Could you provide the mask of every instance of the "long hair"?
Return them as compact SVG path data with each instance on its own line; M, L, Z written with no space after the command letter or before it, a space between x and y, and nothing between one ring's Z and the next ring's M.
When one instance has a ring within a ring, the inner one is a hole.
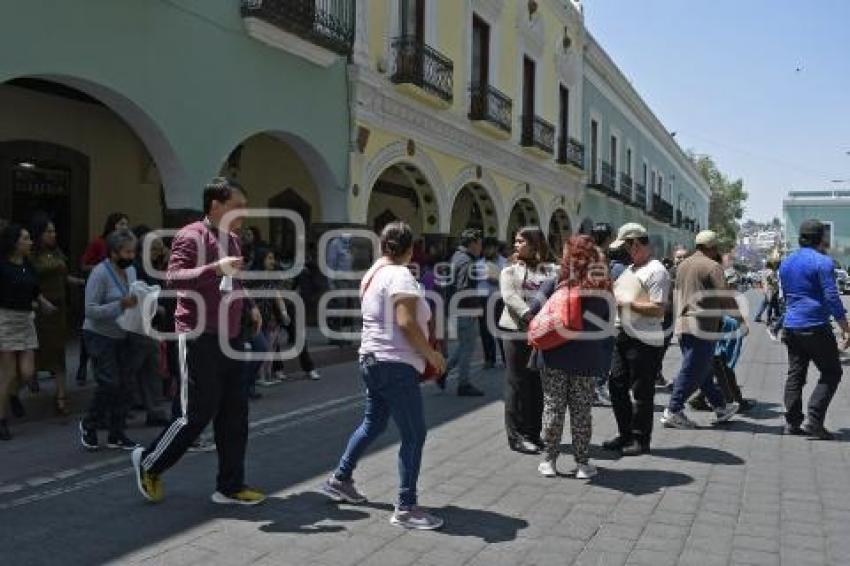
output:
M611 283L606 262L596 246L593 238L587 235L576 235L569 238L564 248L560 278L560 282L566 282L569 286L583 289L604 290L611 290Z
M548 261L550 257L548 244L541 228L537 226L525 226L516 233L524 238L531 249L536 264L542 263Z
M40 250L42 246L42 235L46 232L49 225L54 223L47 213L43 211L37 211L30 220L30 231L33 242L34 249Z
M101 233L101 237L105 239L106 237L116 229L115 227L118 222L123 219L129 220L129 218L125 213L121 212L113 212L108 215L104 225L103 231Z

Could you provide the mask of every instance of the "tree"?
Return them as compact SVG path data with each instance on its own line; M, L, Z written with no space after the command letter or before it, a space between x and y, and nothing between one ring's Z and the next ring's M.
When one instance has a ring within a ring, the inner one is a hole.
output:
M732 249L735 245L740 225L738 221L743 217L744 204L749 196L743 187L743 179L730 181L728 177L720 171L711 157L704 154L697 155L691 151L689 157L696 167L701 175L709 185L711 193L709 215L709 228L717 232L723 249Z

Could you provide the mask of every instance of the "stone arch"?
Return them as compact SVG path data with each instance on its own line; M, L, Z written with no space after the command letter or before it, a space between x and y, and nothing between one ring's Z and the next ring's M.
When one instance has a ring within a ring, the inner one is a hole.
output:
M527 183L520 183L514 189L511 198L504 209L505 225L505 236L509 238L511 236L510 231L510 222L511 214L516 204L523 199L530 201L533 205L537 213L537 221L544 233L548 234L548 223L544 220L548 218L547 213L547 208L533 190L526 192Z
M550 216L548 227L548 240L550 247L554 253L563 248L563 244L569 236L573 235L574 231L572 222L567 211L564 207L557 207Z
M447 201L450 205L449 214L441 216L441 233L451 233L451 224L454 207L461 192L464 188L471 184L482 187L486 195L492 203L494 208L496 231L492 236L497 237L505 233L507 220L505 216L500 192L496 183L490 174L482 169L479 176L479 166L471 165L462 169L455 177L447 187Z
M438 197L433 188L429 185L426 177L418 167L405 161L400 161L386 168L372 185L366 216L366 223L369 228L377 232L381 230L386 223L386 219L402 219L408 222L417 234L431 234L438 233L440 226L440 217Z
M541 212L539 204L532 199L522 195L513 200L508 217L506 237L506 241L511 241L517 230L523 226L528 225L532 225L539 226L545 235L547 236L548 222L544 222Z
M374 185L383 174L391 167L398 164L405 164L413 166L419 171L426 181L434 200L437 216L435 231L442 225L443 219L448 213L449 207L446 203L446 194L445 185L436 165L426 152L411 142L405 141L399 141L386 146L373 157L363 170L360 180L358 195L352 197L355 199L353 221L364 225L367 221L368 211Z
M155 119L147 112L125 95L108 86L77 76L49 73L38 73L8 79L4 84L19 80L47 81L68 87L81 92L97 100L121 118L140 139L156 165L159 178L162 184L167 201L180 201L181 194L191 190L189 178L184 165L178 157L173 145Z

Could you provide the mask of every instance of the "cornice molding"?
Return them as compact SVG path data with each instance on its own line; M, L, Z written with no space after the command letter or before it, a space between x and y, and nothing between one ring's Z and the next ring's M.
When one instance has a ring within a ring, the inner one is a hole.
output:
M706 199L710 199L710 189L694 166L688 159L684 151L673 139L667 130L609 56L590 33L586 32L585 36L586 58L585 67L587 76L589 70L594 71L603 84L621 98L639 121L653 135L649 138L657 145L661 145L660 149L672 162L677 164L683 173L688 176L690 183L700 191ZM603 85L595 84L598 88Z

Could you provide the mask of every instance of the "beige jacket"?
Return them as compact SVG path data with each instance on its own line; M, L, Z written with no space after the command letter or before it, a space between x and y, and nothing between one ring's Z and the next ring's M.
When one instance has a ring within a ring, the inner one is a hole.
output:
M525 326L522 322L522 318L530 309L528 302L528 295L533 292L547 279L557 276L557 271L552 263L541 264L535 269L530 269L522 262L517 262L503 269L500 275L500 294L505 305L498 323L500 327L509 330L525 330Z

